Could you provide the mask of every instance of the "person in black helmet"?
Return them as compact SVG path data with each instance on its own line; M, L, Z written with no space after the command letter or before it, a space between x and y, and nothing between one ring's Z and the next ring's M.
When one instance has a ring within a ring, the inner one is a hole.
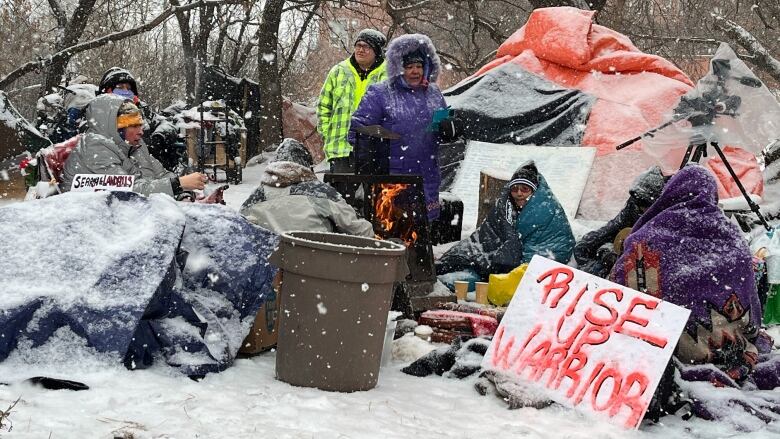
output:
M186 150L183 144L178 141L178 132L173 124L162 116L156 114L144 103L139 99L137 81L128 70L116 66L110 68L103 74L98 87L98 94L114 94L131 101L141 109L144 120L144 134L143 139L152 155L161 162L166 169L173 172L177 172L177 167L186 157Z
M98 94L109 93L113 93L134 101L135 105L139 102L137 83L135 79L129 71L118 67L112 67L105 72L100 80Z

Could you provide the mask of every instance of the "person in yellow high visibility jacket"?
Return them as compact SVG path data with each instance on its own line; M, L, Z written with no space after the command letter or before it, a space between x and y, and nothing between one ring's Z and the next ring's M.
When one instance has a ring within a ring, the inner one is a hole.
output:
M317 105L318 129L324 140L324 153L331 166L331 172L346 173L354 172L354 158L352 154L352 147L347 140L351 118L369 85L384 81L386 77L383 51L386 44L386 37L379 31L372 29L361 30L356 38L353 55L331 68L321 91Z

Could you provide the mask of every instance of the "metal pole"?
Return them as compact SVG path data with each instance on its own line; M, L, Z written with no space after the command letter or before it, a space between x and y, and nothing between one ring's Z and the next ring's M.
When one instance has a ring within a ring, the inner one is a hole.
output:
M752 200L728 161L725 155L717 142L711 142L712 147L713 146L729 172L753 212L756 214L760 221L767 231L773 230L766 220L760 212L759 206Z
M203 121L204 117L204 112L202 102L199 103L200 123L199 135L200 143L198 148L198 172L204 173L205 169L204 164L205 142L205 130Z

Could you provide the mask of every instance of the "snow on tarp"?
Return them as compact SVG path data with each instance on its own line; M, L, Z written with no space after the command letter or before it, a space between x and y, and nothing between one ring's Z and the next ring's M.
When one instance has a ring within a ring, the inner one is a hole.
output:
M596 99L580 91L561 87L534 74L515 64L504 64L488 71L483 75L466 80L446 91L447 104L458 110L458 119L463 124L465 138L493 143L542 144L579 146L582 142L587 116ZM506 101L509 96L511 104ZM495 105L501 103L510 105Z
M316 164L325 159L323 148L323 140L321 135L317 131L317 125L318 121L315 109L301 104L293 102L283 96L282 109L283 132L285 138L292 138L299 141L304 144L311 154Z
M45 363L71 354L74 344L57 342L73 335L80 337L88 351L131 368L146 367L161 354L166 361L188 375L199 375L222 370L230 365L259 308L269 293L274 269L268 265L267 259L277 239L275 234L253 226L234 212L212 206L180 204L161 194L147 198L133 193L98 192L94 193L73 193L0 208L0 235L8 238L0 241L0 284L4 287L0 313L0 362L13 354L32 362Z
M183 272L183 297L192 306L196 313L209 322L204 339L210 353L219 363L227 366L231 364L254 321L258 309L270 295L275 268L269 265L268 258L278 243L278 235L250 223L234 211L223 206L181 203L179 207L185 212L187 223L180 247L186 254ZM185 351L179 350L179 355L186 355Z
M595 12L566 7L534 9L525 25L511 36L499 47L496 58L471 77L445 92L445 97L454 110L468 109L467 101L455 99L450 103L452 92L505 64L515 65L549 83L547 89L567 88L581 95L574 102L590 103L579 107L588 113L585 127L575 127L581 131L581 145L597 147L598 155L580 206L580 215L589 219L611 217L619 210L628 194L615 188L625 187L633 178L653 163L653 159L636 147L615 153L615 146L662 123L665 112L674 106L682 95L691 89L693 84L687 76L670 62L658 56L642 53L625 36L605 27L591 23ZM509 92L491 101L484 102L483 113L499 114L517 108L516 118L540 119L540 130L550 126L547 104L551 98L538 89L536 96L523 94L520 99ZM529 104L526 99L532 103L539 102L534 111L524 111ZM548 144L555 145L556 138L552 136ZM500 124L503 116L492 119ZM506 82L513 77L504 74Z

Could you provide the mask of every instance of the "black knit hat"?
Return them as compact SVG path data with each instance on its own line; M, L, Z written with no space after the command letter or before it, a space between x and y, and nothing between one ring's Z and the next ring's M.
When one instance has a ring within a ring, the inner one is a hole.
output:
M632 184L629 190L630 195L640 207L648 207L654 203L660 196L663 191L665 183L665 179L659 166L653 166L638 176Z
M402 62L403 68L411 64L416 63L422 64L424 67L427 56L420 50L418 50L413 52L405 54L402 58Z
M117 67L112 67L103 74L99 84L99 93L105 93L110 89L114 89L118 83L128 83L134 95L138 96L137 85L136 81L130 72L124 69Z
M524 184L531 187L536 192L538 185L538 171L533 160L525 163L518 168L512 176L512 178L508 184L510 188L515 185L520 184Z
M307 148L300 142L294 139L289 138L285 138L276 150L276 158L272 161L287 161L296 163L310 168L314 166L313 158Z
M358 34L355 40L355 43L362 41L369 45L377 58L382 58L384 55L384 48L387 42L385 35L374 29L363 29Z

